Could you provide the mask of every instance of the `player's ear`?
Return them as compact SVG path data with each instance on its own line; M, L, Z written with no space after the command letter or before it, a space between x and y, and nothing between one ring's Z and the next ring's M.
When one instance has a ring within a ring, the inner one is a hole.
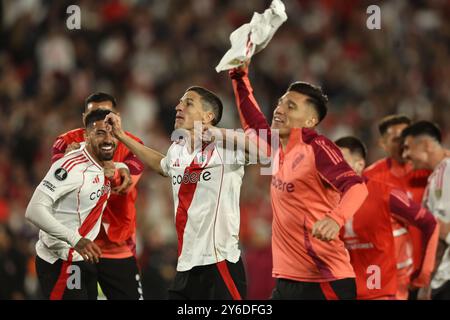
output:
M203 124L212 124L213 121L215 117L214 113L210 111L208 111L203 114Z
M85 119L86 115L83 111L82 116L83 127L84 125L85 127Z
M318 121L316 117L313 116L306 120L305 125L306 128L313 128L317 125Z
M386 152L387 152L387 147L385 141L385 139L382 135L380 138L379 136L378 143L378 144L380 147L381 148Z
M357 171L357 173L361 173L363 172L366 165L366 164L364 159L361 159L357 160L355 164Z
M430 138L428 138L428 137L424 139L425 146L425 150L429 153L432 152L436 144L435 145L435 141Z

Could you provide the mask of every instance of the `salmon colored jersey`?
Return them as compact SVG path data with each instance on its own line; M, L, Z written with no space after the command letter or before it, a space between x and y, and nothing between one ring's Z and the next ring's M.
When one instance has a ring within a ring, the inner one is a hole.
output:
M272 233L273 277L308 282L324 282L355 277L348 252L345 248L343 241L338 238L329 242L325 242L311 236L314 223L326 217L331 217L342 226L346 220L353 215L362 203L367 194L367 190L361 177L357 176L345 161L339 149L330 140L310 129L295 128L291 130L289 141L285 150L272 146L275 168L272 172L271 196L273 215ZM234 70L231 75L242 124L245 129L265 129L271 134L270 128L252 94L252 90L246 73ZM271 143L271 137L266 142Z
M357 299L394 299L397 292L397 263L394 239L392 229L391 218L394 217L402 222L416 226L421 232L425 240L426 256L427 261L433 262L437 243L438 231L436 221L431 213L408 199L406 193L385 183L370 178L367 182L369 194L364 203L351 219L346 222L345 227L340 231L346 247L350 253L352 265L356 274L357 288ZM424 266L418 276L424 281L429 281L431 271L434 266Z
M134 185L125 195L116 194L112 193L109 199L102 218L103 226L95 242L99 245L102 251L102 257L107 258L125 258L135 255L136 212L135 203L137 196L137 190ZM64 155L67 146L74 142L79 143L84 142L84 128L78 128L60 135L55 141L52 150L52 163ZM129 169L131 175L139 178L143 170L143 163L133 154L128 150L124 144L118 142L117 148L114 154L113 161L125 163ZM127 132L125 133L138 142L143 143L140 139Z
M422 198L427 182L428 177L431 172L427 170L414 170L410 164L401 164L390 158L386 158L378 161L371 165L364 171L364 175L369 178L374 178L384 182L407 192L409 197L418 203L422 203ZM407 227L397 220L393 218L392 223L396 249L397 265L399 272L405 274L400 277L408 279L411 272L418 272L423 259L424 249L422 236L420 230L412 226ZM407 287L409 283L404 284ZM415 283L422 286L423 284Z

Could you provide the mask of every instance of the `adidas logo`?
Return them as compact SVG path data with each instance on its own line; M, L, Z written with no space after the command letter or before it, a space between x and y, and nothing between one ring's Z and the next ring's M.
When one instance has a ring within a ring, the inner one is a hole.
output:
M98 175L97 175L93 181L94 184L99 183L100 183L100 179Z

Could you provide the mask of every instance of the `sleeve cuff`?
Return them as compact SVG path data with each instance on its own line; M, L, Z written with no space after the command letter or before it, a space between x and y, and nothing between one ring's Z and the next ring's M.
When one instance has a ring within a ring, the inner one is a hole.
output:
M69 244L73 247L77 246L76 245L82 237L78 232L74 232L69 238L68 240Z
M166 157L162 158L160 162L160 165L163 175L167 177L168 175L169 177L168 170L168 169L166 165L167 163L167 155Z
M232 79L237 79L242 78L248 75L248 68L244 69L244 70L236 68L229 70L229 75L231 78Z

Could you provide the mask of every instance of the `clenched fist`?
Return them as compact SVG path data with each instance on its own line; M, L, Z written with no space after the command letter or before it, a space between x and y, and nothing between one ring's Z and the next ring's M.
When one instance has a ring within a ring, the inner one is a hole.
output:
M325 241L327 242L332 240L335 239L339 232L340 228L339 224L333 219L328 217L325 218L316 222L313 227L312 232L313 237L314 237L320 240Z

